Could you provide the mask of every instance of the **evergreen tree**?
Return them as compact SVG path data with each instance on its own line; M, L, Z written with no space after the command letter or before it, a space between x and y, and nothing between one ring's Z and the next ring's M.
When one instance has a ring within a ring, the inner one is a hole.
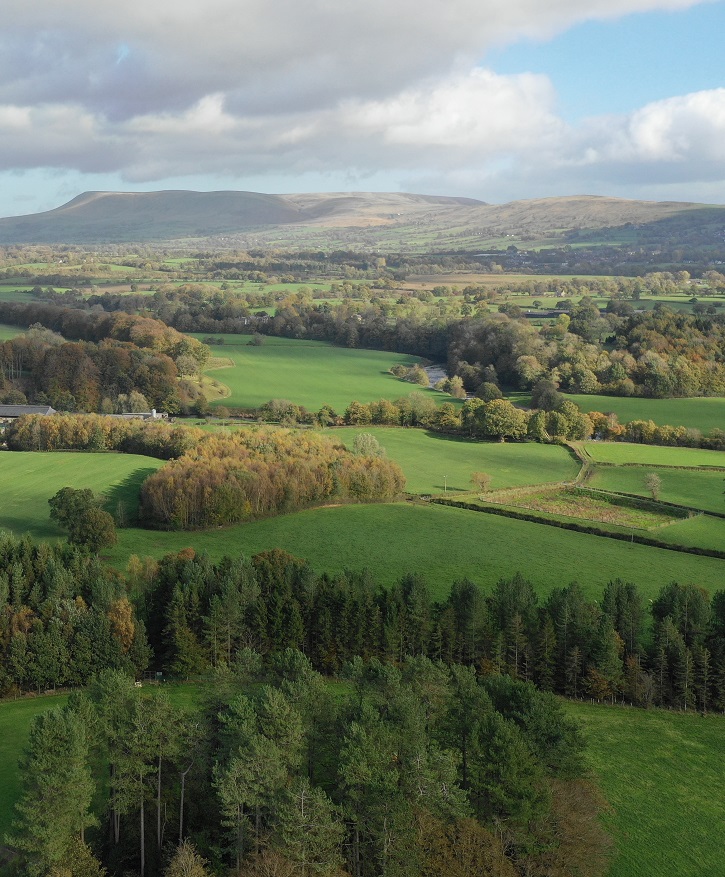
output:
M27 749L20 765L23 786L20 799L16 805L16 817L9 843L21 853L27 874L31 877L39 877L52 867L65 861L76 838L82 842L85 828L97 822L89 810L95 787L88 762L89 754L84 725L75 713L67 709L62 711L52 711L36 717L31 728Z

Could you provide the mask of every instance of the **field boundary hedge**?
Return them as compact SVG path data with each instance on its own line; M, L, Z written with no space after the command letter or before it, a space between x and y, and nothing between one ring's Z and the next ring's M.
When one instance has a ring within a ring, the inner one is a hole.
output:
M666 542L636 533L627 534L611 531L592 525L582 524L572 521L557 521L541 517L535 514L494 505L486 506L441 498L432 498L431 503L460 508L466 510L516 519L581 533L659 548L688 554L725 559L725 551L691 546L684 546Z

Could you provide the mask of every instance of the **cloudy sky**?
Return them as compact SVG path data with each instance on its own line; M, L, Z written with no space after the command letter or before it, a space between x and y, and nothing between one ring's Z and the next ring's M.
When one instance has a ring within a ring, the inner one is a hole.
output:
M721 46L725 25L725 0L363 0L125 0L123 6L92 0L4 0L0 36L0 217L52 209L86 190L237 189L267 192L396 191L473 196L489 202L580 193L725 203L725 64Z

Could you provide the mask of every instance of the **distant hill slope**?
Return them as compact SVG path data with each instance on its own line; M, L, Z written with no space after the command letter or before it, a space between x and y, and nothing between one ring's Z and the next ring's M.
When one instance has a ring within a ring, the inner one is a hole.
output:
M209 192L163 191L147 193L92 192L82 194L63 206L43 213L0 219L0 244L54 243L85 244L198 241L239 246L366 246L388 250L400 248L431 249L479 247L501 242L566 243L574 237L589 239L603 229L612 231L607 239L616 240L620 228L656 226L676 220L681 223L725 220L725 208L680 202L646 202L594 196L578 196L521 201L495 206L475 199L398 193L346 193L278 195L230 191Z

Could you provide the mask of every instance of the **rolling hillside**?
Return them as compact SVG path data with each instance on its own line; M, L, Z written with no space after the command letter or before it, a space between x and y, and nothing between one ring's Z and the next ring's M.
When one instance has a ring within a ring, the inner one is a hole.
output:
M594 196L576 196L532 200L492 206L476 199L396 193L345 193L278 195L229 191L209 192L163 191L146 193L88 192L53 210L42 213L0 219L0 244L54 243L93 244L133 242L202 241L218 245L344 248L354 245L388 251L405 248L476 250L486 246L527 245L561 245L579 240L613 242L670 234L674 222L680 235L688 226L714 228L719 237L725 227L725 208L681 202L646 202Z

